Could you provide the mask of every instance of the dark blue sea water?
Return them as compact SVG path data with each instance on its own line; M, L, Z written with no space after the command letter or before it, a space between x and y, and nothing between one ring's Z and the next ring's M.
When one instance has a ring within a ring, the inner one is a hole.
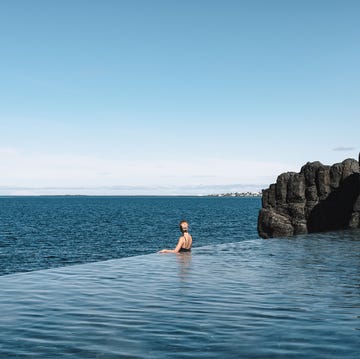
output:
M179 235L178 224L183 218L190 222L190 231L194 238L194 247L259 238L256 231L257 220L256 219L260 205L260 198L223 198L201 197L1 197L0 202L0 275L23 271L29 271L61 266L154 253L165 247L172 248L176 245Z
M2 198L2 254L15 263L2 272L19 272L0 276L0 358L75 358L155 358L319 358L360 358L360 230L344 231L280 239L262 240L257 237L256 222L260 199L249 198L86 198ZM191 253L161 255L153 252L164 246L174 245L178 236L177 221L184 217L190 221L196 246ZM128 257L77 265L70 264L123 256ZM43 260L40 253L52 253L47 262ZM24 273L20 272L48 267L58 267ZM21 253L24 263L17 258L17 250ZM90 256L93 251L100 257Z

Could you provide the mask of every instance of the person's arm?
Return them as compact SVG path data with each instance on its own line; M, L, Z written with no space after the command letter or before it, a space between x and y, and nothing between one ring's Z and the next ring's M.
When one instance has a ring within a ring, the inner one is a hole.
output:
M180 237L178 241L178 243L174 250L166 249L164 249L158 252L161 253L178 253L182 247L182 246L184 242L184 237Z

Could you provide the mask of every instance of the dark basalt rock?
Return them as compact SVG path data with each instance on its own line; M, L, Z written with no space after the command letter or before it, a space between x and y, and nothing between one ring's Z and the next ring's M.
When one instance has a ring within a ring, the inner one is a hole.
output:
M258 222L258 233L263 238L281 237L316 232L360 227L360 173L359 162L354 159L347 159L340 163L335 164L330 167L317 162L308 162L301 169L300 173L289 172L279 175L275 184L271 184L268 189L263 190L262 207L259 213Z

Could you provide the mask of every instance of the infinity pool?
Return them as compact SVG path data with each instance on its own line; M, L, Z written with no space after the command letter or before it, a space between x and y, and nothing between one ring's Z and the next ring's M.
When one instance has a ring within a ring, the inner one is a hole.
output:
M9 275L0 277L0 358L179 358L360 358L360 243L359 230L277 240L255 240L197 248L190 254L168 255L154 254L47 270Z

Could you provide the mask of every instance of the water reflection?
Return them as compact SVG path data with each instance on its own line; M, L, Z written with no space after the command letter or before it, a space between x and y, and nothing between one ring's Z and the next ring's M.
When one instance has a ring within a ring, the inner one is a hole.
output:
M181 282L185 282L188 280L191 270L192 253L190 252L181 252L176 254L176 256L178 264L178 275Z

